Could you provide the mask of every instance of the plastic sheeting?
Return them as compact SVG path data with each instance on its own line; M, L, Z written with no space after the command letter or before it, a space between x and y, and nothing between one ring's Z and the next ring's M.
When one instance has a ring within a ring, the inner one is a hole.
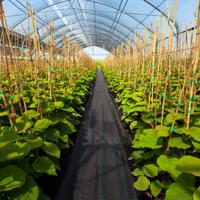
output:
M48 33L46 27L52 18L54 21L54 31L55 29L54 37L58 47L62 46L62 35L64 32L66 36L72 39L83 47L98 46L109 51L113 48L117 47L120 43L126 43L130 37L133 41L135 34L138 38L142 38L144 29L148 29L149 37L153 31L153 25L158 17L163 19L163 23L166 19L168 14L168 8L173 9L175 0L29 0L29 3L35 11L40 34L42 41L46 41ZM4 8L7 18L9 28L14 31L24 34L24 29L26 32L31 31L31 27L29 27L30 17L27 17L26 9L27 1L25 0L4 0L3 2ZM175 36L179 31L184 29L187 25L190 27L195 25L194 18L195 9L197 6L195 0L179 0L177 14L177 20L176 27L174 31ZM173 17L173 13L170 13L171 24Z

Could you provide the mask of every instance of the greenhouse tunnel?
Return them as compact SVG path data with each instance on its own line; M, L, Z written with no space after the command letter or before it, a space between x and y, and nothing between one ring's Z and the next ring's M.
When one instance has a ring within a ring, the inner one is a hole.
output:
M0 43L1 47L0 62L0 200L200 200L200 52L200 0L61 0L0 0Z

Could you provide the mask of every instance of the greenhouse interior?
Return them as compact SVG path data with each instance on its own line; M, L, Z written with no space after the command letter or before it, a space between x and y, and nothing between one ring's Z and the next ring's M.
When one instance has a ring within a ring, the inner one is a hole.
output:
M200 200L200 0L0 0L0 138L0 200Z

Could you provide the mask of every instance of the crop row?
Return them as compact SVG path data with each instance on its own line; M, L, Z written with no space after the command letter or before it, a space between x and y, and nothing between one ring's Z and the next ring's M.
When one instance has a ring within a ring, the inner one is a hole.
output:
M200 186L199 182L200 172L200 118L199 85L196 85L195 99L190 99L186 102L192 101L193 106L193 110L190 114L189 127L187 127L185 116L185 106L178 101L177 82L177 74L173 73L173 78L171 82L170 93L170 105L166 105L162 117L162 95L158 95L156 90L153 91L153 109L149 108L148 98L144 98L152 91L147 91L147 88L141 86L141 85L135 88L134 82L122 80L115 72L105 68L104 73L108 82L109 88L115 95L115 101L120 104L119 108L122 112L122 116L121 119L129 126L133 138L131 147L132 149L132 153L129 158L132 164L133 168L132 174L135 178L134 187L146 195L151 199L180 200L200 200ZM160 89L166 83L164 82L154 83L155 87L160 84ZM152 81L150 77L146 77L147 84ZM177 107L178 103L178 112L176 113ZM186 116L188 111L187 109Z
M50 69L52 74L54 74L54 78L51 82L40 74L36 79L31 74L29 70L23 78L23 82L20 82L20 89L18 90L19 86L15 76L12 73L11 78L12 85L9 85L9 80L2 76L0 80L0 153L0 199L26 200L49 199L42 191L40 187L36 184L36 179L45 174L51 176L55 176L59 173L60 167L59 161L62 150L72 146L72 142L70 138L71 134L76 133L76 127L80 122L81 116L84 112L86 99L90 92L90 88L95 76L95 70L78 71L71 71L68 69L64 75L58 68L54 67L54 69ZM13 93L10 95L10 90Z

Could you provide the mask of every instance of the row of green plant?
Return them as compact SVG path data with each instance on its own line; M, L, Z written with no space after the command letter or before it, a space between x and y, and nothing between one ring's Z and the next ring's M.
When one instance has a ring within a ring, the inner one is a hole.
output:
M52 176L56 176L60 169L59 161L62 150L70 147L73 143L70 139L70 135L76 132L76 127L79 123L82 115L85 109L85 105L86 99L90 92L91 85L94 80L96 74L95 70L89 70L85 72L72 71L68 70L68 73L62 74L62 78L57 77L51 83L42 76L38 76L36 81L35 77L31 76L31 71L23 78L23 83L20 83L23 87L20 93L16 89L18 86L16 81L12 81L13 85L9 85L9 81L4 77L0 77L0 154L0 200L6 200L10 199L15 200L41 200L50 199L42 191L37 184L35 180L39 177L45 174ZM12 119L12 127L9 119ZM15 80L12 74L11 79ZM10 95L10 90L12 90L12 95ZM50 97L50 89L52 93ZM52 69L58 71L57 69Z
M132 147L133 151L129 158L132 164L133 168L132 174L135 178L134 187L146 195L151 199L180 200L200 200L200 97L200 86L195 81L196 87L195 97L185 99L183 104L179 99L179 95L176 85L185 84L184 81L177 83L176 73L173 74L173 79L171 79L170 96L164 98L167 98L169 105L162 109L162 104L163 94L157 94L158 91L154 90L152 98L154 98L153 109L148 108L149 103L148 98L144 98L149 94L147 90L143 85L138 84L136 89L133 81L124 81L114 72L109 69L105 68L104 73L108 82L110 91L114 93L116 102L119 103L119 108L123 114L121 118L129 127L133 136ZM185 113L191 112L189 121L190 127L186 127L186 120ZM193 112L189 110L185 111L192 100L193 104ZM160 88L164 87L166 80L161 80L160 84ZM144 82L152 81L149 76ZM194 75L199 77L199 71ZM188 81L188 85L193 84ZM159 83L153 83L156 85Z

